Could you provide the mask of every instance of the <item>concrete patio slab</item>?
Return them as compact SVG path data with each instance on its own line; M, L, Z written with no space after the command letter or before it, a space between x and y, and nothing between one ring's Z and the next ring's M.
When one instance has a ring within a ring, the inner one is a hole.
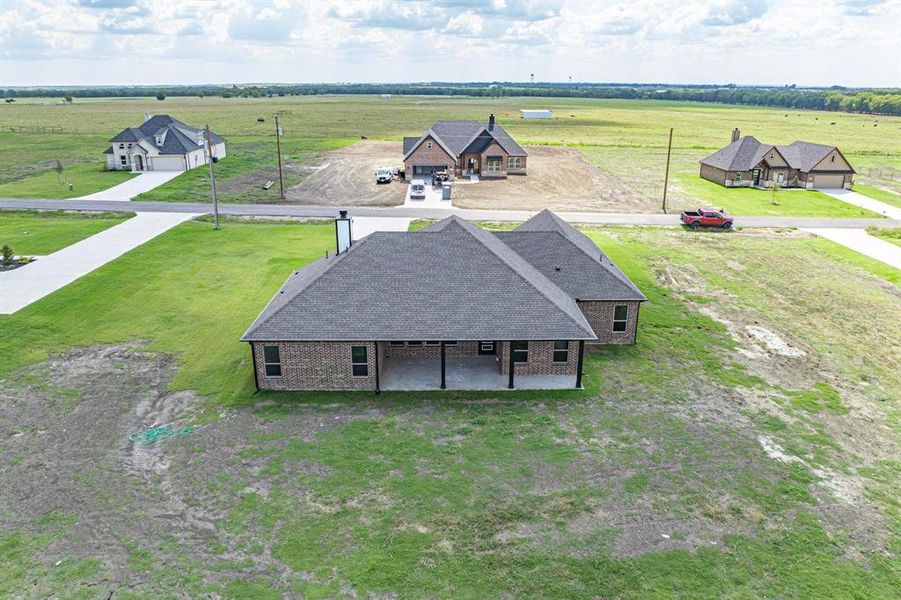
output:
M410 391L440 390L441 359L435 358L410 359L406 358L386 358L382 367L382 372L380 376L381 390ZM448 390L508 390L508 376L501 373L499 364L494 356L479 356L481 357L446 358L446 385ZM556 376L514 375L514 389L569 389L575 387L575 376Z
M77 198L75 200L86 200L117 201L129 200L141 193L149 191L169 181L182 174L180 171L155 171L151 172L145 172L122 183L105 190Z
M875 212L890 219L901 220L901 209L850 190L840 189L823 189L818 190L834 198L846 203L850 204Z
M200 215L189 213L138 213L135 217L12 271L0 272L0 314L12 314L63 287L177 225Z
M802 230L830 240L865 255L890 265L901 270L901 247L867 234L866 229L803 228Z

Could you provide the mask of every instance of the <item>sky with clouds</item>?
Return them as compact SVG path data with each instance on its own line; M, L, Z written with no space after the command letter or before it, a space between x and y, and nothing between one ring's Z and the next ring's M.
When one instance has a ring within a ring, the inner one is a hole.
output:
M308 82L526 81L533 72L536 81L633 82L901 86L901 0L668 0L431 0L0 0L0 86Z

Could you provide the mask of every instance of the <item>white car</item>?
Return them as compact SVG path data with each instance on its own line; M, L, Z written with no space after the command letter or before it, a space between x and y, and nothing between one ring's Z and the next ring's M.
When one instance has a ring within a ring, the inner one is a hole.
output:
M393 173L391 168L386 167L382 167L377 170L375 174L377 183L390 183L393 178Z
M425 182L421 180L413 180L411 186L410 199L425 199L426 195L425 188Z

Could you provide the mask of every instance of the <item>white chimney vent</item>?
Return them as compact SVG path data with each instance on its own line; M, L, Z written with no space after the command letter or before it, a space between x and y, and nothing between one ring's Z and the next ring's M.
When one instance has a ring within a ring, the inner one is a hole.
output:
M336 254L340 254L347 251L352 244L352 219L347 216L347 210L339 210L339 217L335 219L336 227L336 234L337 250Z

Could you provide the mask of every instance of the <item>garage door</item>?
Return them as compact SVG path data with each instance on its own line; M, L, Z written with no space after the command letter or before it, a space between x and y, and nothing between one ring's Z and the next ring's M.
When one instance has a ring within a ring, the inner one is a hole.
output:
M843 188L844 175L814 175L814 188L828 189L831 188Z
M441 171L446 170L446 165L413 165L413 172L414 176L419 175L430 176L433 171Z

